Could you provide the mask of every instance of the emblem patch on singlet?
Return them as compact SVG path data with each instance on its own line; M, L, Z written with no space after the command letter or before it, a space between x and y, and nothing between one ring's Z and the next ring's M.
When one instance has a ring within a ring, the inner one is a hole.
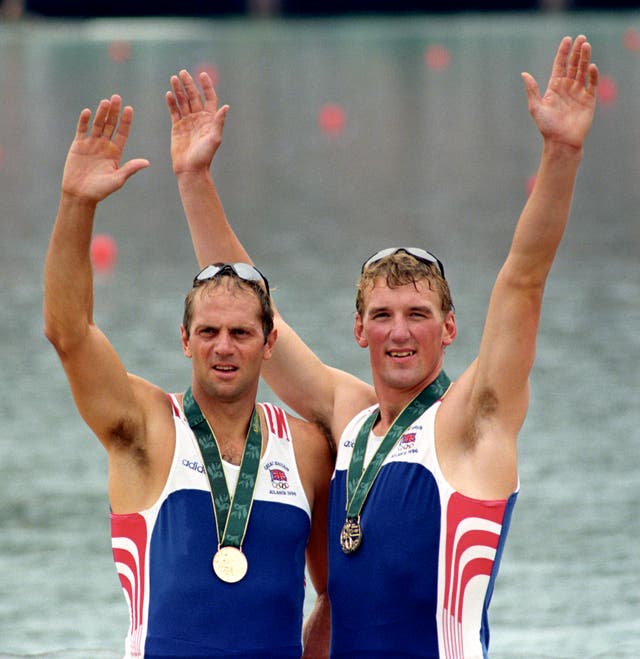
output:
M415 442L416 436L416 432L411 432L413 433L407 433L402 436L400 441L400 445L404 446L409 445L412 447Z
M391 455L395 458L401 458L410 454L414 454L418 453L416 446L417 432L405 432L400 438L396 446Z
M269 490L270 494L283 495L296 495L296 492L290 489L291 485L289 481L288 472L290 471L290 467L285 463L278 461L273 461L264 465L264 469L268 471L270 480L271 489Z
M288 489L289 485L286 474L282 469L275 468L269 470L270 474L272 487L280 489Z

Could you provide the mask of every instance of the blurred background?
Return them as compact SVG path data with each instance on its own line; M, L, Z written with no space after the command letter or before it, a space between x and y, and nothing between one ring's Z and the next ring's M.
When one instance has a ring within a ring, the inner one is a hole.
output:
M191 372L178 344L182 302L196 267L169 159L169 119L164 99L170 76L182 67L211 74L222 102L230 104L223 143L215 163L215 175L228 215L259 267L269 276L279 310L324 360L369 380L368 356L353 341L354 287L361 262L382 246L412 244L432 249L445 263L457 311L459 336L447 354L447 372L456 378L476 355L489 294L535 176L541 141L527 110L520 71L530 71L544 90L558 43L564 35L588 34L601 75L598 107L579 176L570 223L547 286L532 385L531 409L520 438L521 490L491 608L491 656L501 659L630 658L640 657L640 526L636 509L640 491L640 278L638 265L640 245L640 13L633 2L541 2L379 3L252 0L248 2L135 2L88 3L4 0L0 28L0 488L0 657L120 657L128 623L126 606L111 558L104 451L77 415L59 361L42 334L42 266L58 201L61 172L80 110L115 92L137 111L125 157L148 157L152 164L99 207L92 251L96 273L95 316L130 370L173 392L186 389ZM260 398L276 400L263 384Z
M373 15L377 14L394 15L421 12L437 13L527 11L545 10L581 10L590 9L609 10L638 8L638 2L633 0L461 0L454 2L444 0L229 0L225 1L185 0L177 4L168 0L113 0L105 6L78 0L3 0L1 4L6 14L15 18L23 15L40 16L94 17L99 16L221 16L225 15L304 16Z

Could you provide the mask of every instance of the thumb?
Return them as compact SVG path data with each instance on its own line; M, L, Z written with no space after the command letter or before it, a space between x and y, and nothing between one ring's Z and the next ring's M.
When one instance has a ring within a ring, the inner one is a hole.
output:
M528 99L530 103L540 97L539 90L537 83L533 77L528 72L522 72L521 77L525 86L525 90Z
M123 178L123 182L142 169L144 169L150 166L150 162L146 159L139 158L130 160L123 164L119 169L120 173Z
M219 125L222 132L225 122L230 106L228 105L223 105L217 112L215 116L215 120Z

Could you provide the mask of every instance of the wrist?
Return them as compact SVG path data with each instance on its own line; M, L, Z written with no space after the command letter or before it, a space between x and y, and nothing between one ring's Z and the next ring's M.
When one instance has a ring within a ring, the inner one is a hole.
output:
M582 145L576 145L555 141L557 140L545 139L543 145L543 155L547 157L555 159L579 161L582 159L583 149Z
M213 157L209 158L188 158L180 155L172 156L173 172L176 177L187 176L203 176L210 173L213 168Z
M190 169L175 173L179 188L190 188L203 186L208 187L213 185L213 181L212 168L206 168Z
M98 204L98 200L80 193L78 193L62 188L60 205L70 208L72 207L79 209L95 210Z

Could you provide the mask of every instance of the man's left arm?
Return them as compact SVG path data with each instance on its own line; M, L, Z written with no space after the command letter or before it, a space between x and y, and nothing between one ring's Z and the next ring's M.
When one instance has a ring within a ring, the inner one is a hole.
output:
M545 283L566 227L584 141L590 129L595 111L598 69L590 60L591 48L584 36L578 36L573 43L569 37L563 38L557 51L545 96L540 96L535 80L527 73L522 74L527 94L529 110L543 138L542 156L534 187L518 221L509 253L493 288L479 354L472 382L477 412L495 414L501 428L515 437L523 421L528 404L528 379L534 361L536 340Z
M316 493L315 501L312 512L312 525L306 553L307 569L316 594L314 607L305 620L303 627L303 656L310 659L329 656L331 624L331 614L329 598L327 590L328 569L327 565L328 559L327 518L328 514L327 501L330 473L322 493Z
M328 544L327 531L329 486L334 465L334 458L330 443L325 434L314 424L290 417L290 424L294 437L294 444L299 471L311 508L311 528L306 550L306 565L308 574L317 596L313 609L305 620L303 628L303 656L309 658L328 657L330 640L330 605L327 591L328 571Z

